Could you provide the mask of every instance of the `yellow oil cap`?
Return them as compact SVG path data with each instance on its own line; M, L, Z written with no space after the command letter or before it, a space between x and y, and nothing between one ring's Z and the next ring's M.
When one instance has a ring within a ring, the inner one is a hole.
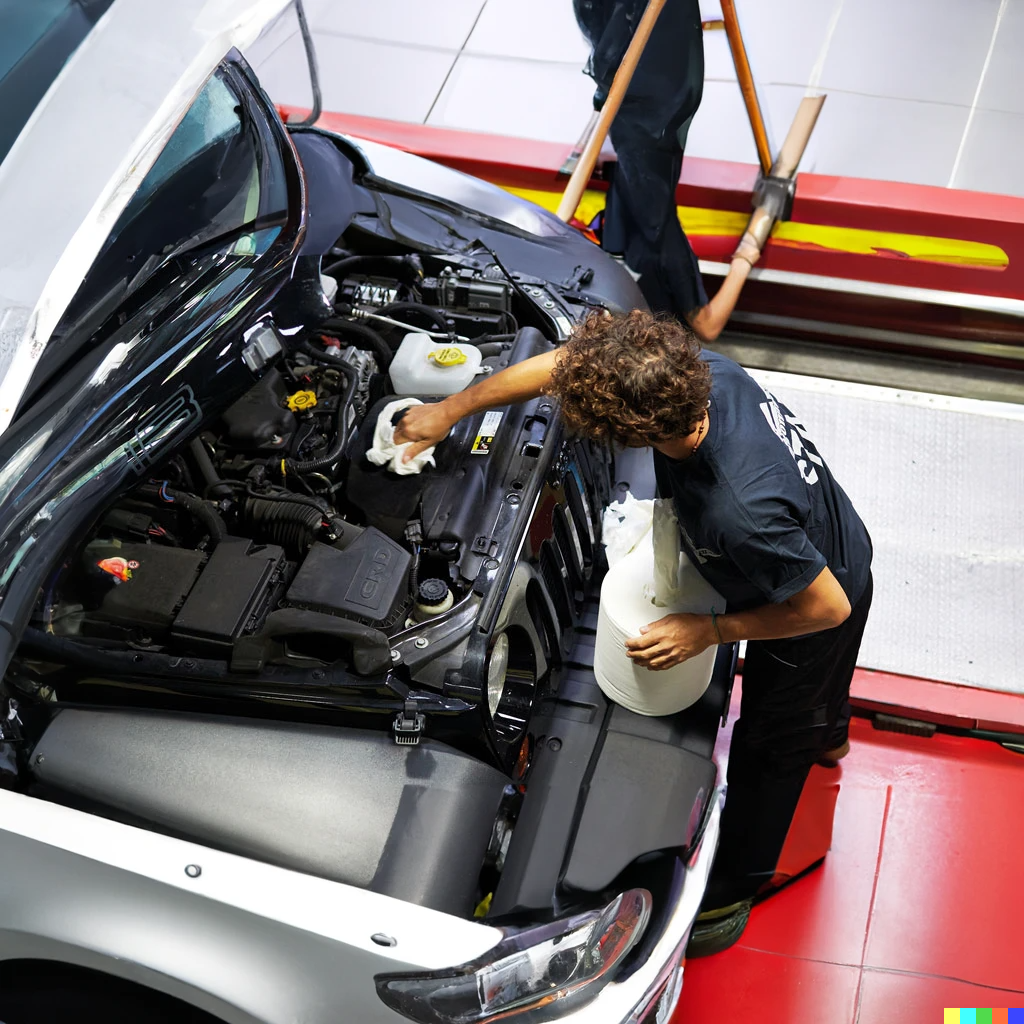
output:
M445 367L455 366L467 362L467 357L465 353L455 346L449 346L442 348L433 350L427 354L427 358L438 366Z
M311 390L299 390L286 398L286 404L289 410L293 411L301 411L315 407L317 404L317 399L315 393Z

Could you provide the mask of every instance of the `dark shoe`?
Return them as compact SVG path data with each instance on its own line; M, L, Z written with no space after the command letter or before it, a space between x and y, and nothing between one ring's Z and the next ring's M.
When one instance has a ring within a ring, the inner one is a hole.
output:
M848 739L842 744L824 752L820 756L818 762L821 765L828 768L833 768L837 767L840 760L847 756L850 750L850 743Z
M747 899L731 905L706 911L699 914L694 924L686 951L686 957L690 959L711 955L723 951L736 943L741 936L747 924L754 899Z

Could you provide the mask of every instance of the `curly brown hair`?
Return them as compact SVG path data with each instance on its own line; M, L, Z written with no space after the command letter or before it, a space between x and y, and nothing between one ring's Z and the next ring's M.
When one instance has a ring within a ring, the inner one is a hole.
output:
M675 319L638 310L623 314L593 313L576 326L560 353L546 392L559 399L565 419L572 430L597 440L636 447L682 437L694 430L708 404L712 379L707 363L700 358L701 345L693 332Z

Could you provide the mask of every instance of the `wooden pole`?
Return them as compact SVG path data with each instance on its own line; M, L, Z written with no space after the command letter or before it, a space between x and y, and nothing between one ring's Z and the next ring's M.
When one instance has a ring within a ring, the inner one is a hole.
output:
M812 97L805 96L802 100L786 138L771 169L772 176L790 178L794 175L806 148L826 97L820 95Z
M601 110L598 122L569 180L558 208L557 215L563 222L568 222L575 213L596 164L599 153L615 116L621 104L639 60L666 0L649 0L646 8L612 82L608 96Z
M721 6L725 27L738 80L744 100L753 134L762 171L766 176L770 173L772 161L768 139L760 107L735 8L734 0L721 0Z
M822 95L815 97L804 97L785 140L771 169L772 178L793 178L802 158L826 97ZM745 230L759 250L764 248L775 222L783 212L778 200L756 207Z
M568 177L576 167L590 137L597 125L599 112L593 111L584 130L579 139L559 170L559 174ZM723 19L702 20L702 31L725 30L725 23Z

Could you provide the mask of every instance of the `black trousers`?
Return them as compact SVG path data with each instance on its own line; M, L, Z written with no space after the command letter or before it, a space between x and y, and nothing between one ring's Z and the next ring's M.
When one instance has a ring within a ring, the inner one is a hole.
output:
M736 723L729 753L727 797L721 824L720 844L703 909L719 908L752 896L765 889L772 880L808 774L822 753L845 742L849 723L849 690L872 598L872 581L870 575L864 592L853 607L847 620L841 626L799 638L752 642L747 645L743 669L741 715Z
M601 244L606 251L623 255L627 266L639 275L638 284L652 311L672 314L682 321L708 303L696 256L677 218L675 193L684 154L678 145L667 146L650 144L631 124L617 119L612 128L612 137L618 154L603 218Z
M617 155L601 228L601 245L607 252L623 256L628 267L639 276L638 284L652 310L685 318L708 303L696 258L678 221L675 198L689 126L701 102L704 84L704 36L698 0L668 0L657 21L611 127L611 140ZM593 48L588 70L605 96L647 5L646 0L573 0L577 22Z

